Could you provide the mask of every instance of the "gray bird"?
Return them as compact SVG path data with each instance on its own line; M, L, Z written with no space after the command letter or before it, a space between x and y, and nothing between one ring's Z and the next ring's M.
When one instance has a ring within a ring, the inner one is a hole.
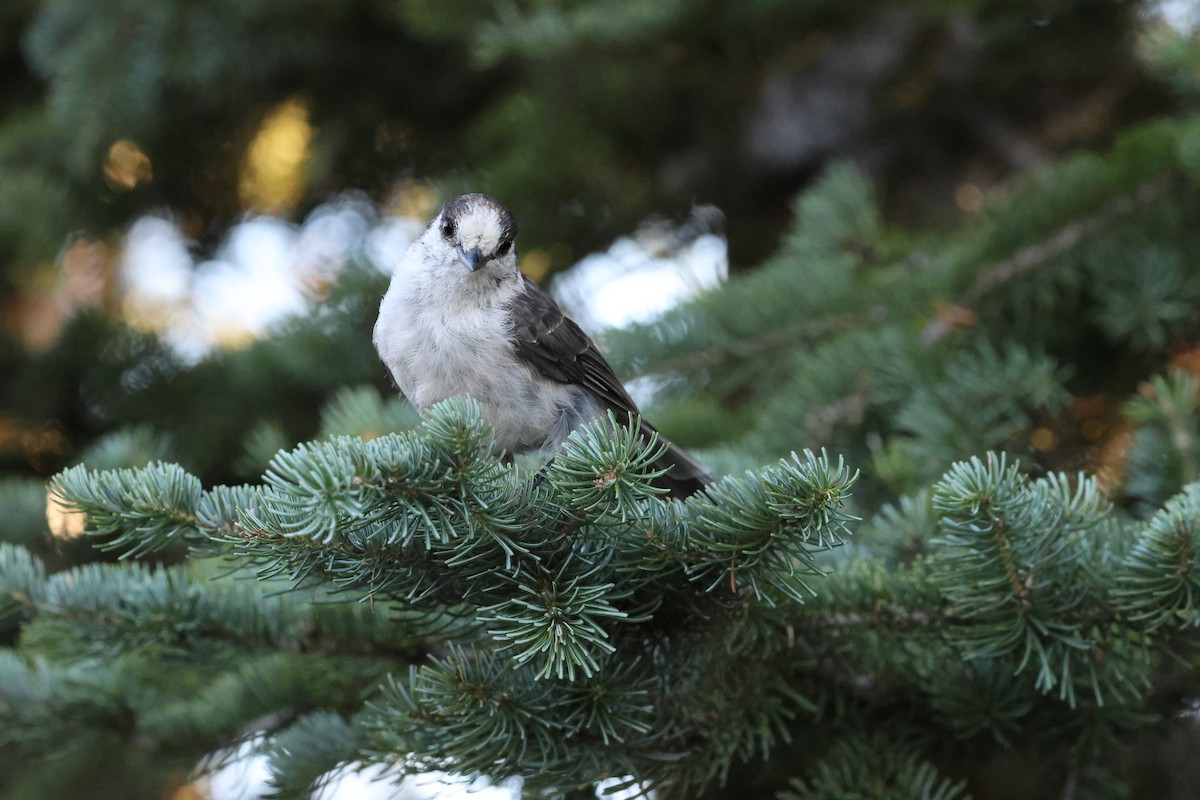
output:
M372 340L400 390L419 411L452 396L468 395L478 402L500 448L512 453L536 450L552 455L576 427L611 410L619 423L626 424L639 410L602 354L588 336L564 314L549 295L518 269L515 245L517 225L509 211L495 199L481 194L467 194L449 201L410 248L397 267L382 301ZM685 497L701 489L712 479L695 459L672 444L654 466L669 471L654 482L675 497ZM642 419L640 430L647 438L656 430Z

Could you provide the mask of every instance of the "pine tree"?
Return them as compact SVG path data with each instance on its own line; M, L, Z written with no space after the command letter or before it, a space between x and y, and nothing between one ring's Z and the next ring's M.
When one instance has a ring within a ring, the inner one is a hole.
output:
M489 18L461 3L16 2L0 9L0 172L0 288L5 306L77 229L102 241L148 207L193 209L203 239L250 206L239 194L240 156L272 111L294 103L320 133L297 210L337 189L410 173L520 199L524 239L558 267L646 215L699 194L726 207L744 275L653 323L604 336L619 375L651 377L658 391L648 411L670 439L698 450L723 477L706 496L668 502L648 485L656 444L606 422L576 433L552 464L502 462L470 401L451 401L421 420L384 386L367 334L382 278L351 265L316 312L245 348L191 363L99 310L79 315L40 353L0 333L0 440L15 430L41 447L0 451L0 794L13 797L156 797L248 748L267 754L278 797L309 797L340 764L385 765L396 775L435 770L521 778L527 796L589 796L598 781L669 797L894 798L1193 797L1200 780L1193 766L1200 511L1200 231L1200 120L1195 115L1197 37L1137 24L1138 4L1073 0L1031 10L1010 3L896 4L586 2L506 5ZM773 96L803 100L819 89L866 105L871 122L781 163L753 147ZM942 181L963 176L960 216L944 214ZM784 221L779 195L820 172Z
M420 421L369 386L343 393L325 412L324 438L279 448L252 485L208 486L181 466L161 461L123 469L70 468L53 479L51 495L85 517L94 544L121 559L55 570L21 544L0 545L0 594L14 646L0 660L0 731L13 758L117 751L128 769L181 771L248 737L268 753L278 795L304 798L341 763L384 764L400 774L433 770L522 778L528 796L574 796L609 778L667 797L918 798L1187 795L1196 786L1160 743L1188 733L1200 591L1200 414L1192 348L1200 322L1186 299L1196 295L1196 119L1154 122L1126 134L1105 154L1077 156L1005 190L980 223L929 238L883 221L870 182L850 166L835 167L796 204L796 224L777 255L759 269L647 326L607 338L621 373L664 375L662 428L684 444L700 443L725 476L704 495L668 502L648 485L657 445L606 421L575 433L550 465L502 462L470 401L449 400ZM280 428L249 437L251 463L287 437ZM718 403L676 400L704 383ZM792 441L819 449L779 454ZM134 450L133 434L106 452Z

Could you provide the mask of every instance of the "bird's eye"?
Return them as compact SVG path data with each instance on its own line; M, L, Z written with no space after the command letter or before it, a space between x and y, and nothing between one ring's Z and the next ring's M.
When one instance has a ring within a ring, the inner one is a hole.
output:
M456 229L454 222L448 219L443 221L441 228L443 235L448 239L452 237L455 233Z
M506 256L511 249L512 245L512 241L506 239L499 244L496 253L500 256Z

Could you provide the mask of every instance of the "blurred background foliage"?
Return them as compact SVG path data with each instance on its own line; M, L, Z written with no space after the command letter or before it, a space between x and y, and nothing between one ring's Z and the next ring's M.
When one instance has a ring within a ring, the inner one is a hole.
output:
M544 282L658 214L679 221L701 202L723 210L733 282L654 321L604 336L620 375L654 381L653 418L724 472L765 462L795 448L827 446L865 473L856 497L863 517L908 494L935 480L953 460L994 448L1016 454L1030 472L1083 469L1097 473L1124 515L1143 517L1200 474L1200 230L1200 41L1197 3L1148 0L939 0L847 3L822 0L531 0L490 3L422 0L8 0L0 10L0 540L26 544L57 566L100 557L45 497L45 478L75 462L106 469L168 458L210 483L254 480L275 450L320 435L389 431L414 424L410 410L392 396L369 340L386 275L359 254L304 278L305 309L261 331L232 330L204 353L181 353L161 334L175 307L135 307L123 271L129 227L146 216L169 218L182 234L192 265L219 256L236 224L266 215L299 224L335 196L368 197L378 218L428 219L443 199L467 189L499 196L521 221L522 268ZM864 533L905 553L924 544L876 521ZM18 622L0 615L0 641L15 641Z
M382 199L405 177L469 185L507 198L523 223L527 247L553 247L558 268L645 218L705 200L727 210L738 263L750 264L770 251L787 218L784 202L833 156L852 157L889 185L888 209L915 215L937 205L969 174L981 181L1043 164L1069 148L1101 145L1123 124L1173 107L1162 76L1150 76L1133 51L1144 6L1131 2L780 2L587 2L479 3L360 0L353 2L59 2L8 4L4 60L12 76L4 95L3 159L11 181L5 195L6 257L33 262L60 247L64 229L102 233L163 204L184 215L199 242L209 241L246 210L302 212L341 188L361 188Z
M871 178L884 219L907 223L954 225L982 213L990 192L1013 173L1042 168L1066 152L1107 147L1121 130L1144 119L1183 110L1191 99L1187 35L1169 32L1151 4L1105 0L883 3L781 2L539 2L494 4L377 0L338 3L294 2L16 0L5 4L0 21L0 303L5 319L0 355L3 466L47 474L69 462L96 436L123 422L158 420L181 407L152 392L128 393L130 370L218 420L249 405L297 407L286 423L294 436L313 432L315 407L332 385L379 378L368 352L322 336L288 343L218 356L183 377L154 338L121 329L120 235L141 214L169 212L197 258L214 252L231 225L256 212L298 219L341 190L362 190L388 211L426 217L441 197L469 187L503 197L521 221L525 268L539 278L563 268L655 213L679 218L696 202L714 203L725 212L733 270L749 269L776 250L790 217L788 201L833 159L849 159ZM230 478L230 437L212 432L180 449L206 477ZM363 286L338 319L368 330L374 287ZM237 376L218 388L210 369ZM301 357L330 370L305 370Z

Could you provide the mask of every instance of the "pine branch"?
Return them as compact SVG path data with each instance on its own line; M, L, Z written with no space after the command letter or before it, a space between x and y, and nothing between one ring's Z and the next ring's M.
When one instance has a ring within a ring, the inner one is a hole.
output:
M29 606L44 600L45 593L46 570L41 560L36 558L24 547L0 542L0 601L0 621L9 614L17 614L22 606Z
M266 749L270 771L271 797L281 800L308 800L318 794L327 784L333 771L341 764L355 759L364 743L362 730L333 711L322 710L301 716L272 738Z
M10 650L0 650L0 746L19 744L29 753L55 752L64 739L79 741L103 732L129 730L130 710L121 695L112 674L95 668L91 663L68 665L51 664L40 659L26 660Z
M1145 182L1129 193L1115 197L1093 214L1068 224L1049 237L1023 247L1008 258L982 269L979 275L954 306L961 309L972 309L998 288L1042 266L1078 245L1081 241L1094 236L1107 229L1117 219L1130 215L1154 202L1166 194L1174 179L1173 173L1165 173ZM951 318L942 315L930 322L921 333L921 341L931 344L943 339L954 329Z
M823 759L808 771L808 778L792 780L792 790L779 793L780 800L847 800L851 798L875 798L879 800L969 800L964 781L953 782L951 778L942 776L934 765L920 757L920 750L912 743L875 733L871 734L850 734L834 742Z
M666 473L666 469L654 470L652 465L666 452L667 446L654 435L648 442L642 439L637 418L631 419L628 426L620 426L610 410L607 421L612 430L606 432L601 425L589 425L569 439L547 468L547 479L566 493L566 507L582 519L594 520L604 517L625 520L641 516L646 499L667 492L651 486L650 481Z
M705 495L691 498L685 504L694 517L690 542L702 549L701 560L690 566L697 580L708 581L707 592L726 585L734 595L744 586L755 599L776 602L776 592L791 601L803 602L806 594L815 594L801 576L825 574L816 564L815 553L840 545L851 517L841 507L858 475L850 473L841 460L832 468L825 453L819 458L806 450L803 460L794 454L759 476L748 475L746 479L728 477L709 487Z
M529 663L540 664L536 677L544 678L552 675L559 679L575 680L577 668L582 677L592 677L599 669L599 658L616 651L600 621L607 619L621 620L629 616L611 604L607 596L613 594L614 584L584 585L577 580L548 582L543 589L517 583L518 596L497 604L479 608L480 619L489 626L489 633L497 642L502 650L513 649L514 667Z
M140 470L121 470L99 473L91 472L80 466L66 470L51 481L50 492L57 502L86 515L95 535L107 538L98 546L108 550L124 549L127 556L135 557L159 550L177 541L196 541L203 538L197 513L202 493L200 482L177 465L158 462Z
M770 352L793 351L804 346L813 346L838 334L861 330L881 324L887 320L890 314L889 306L878 304L865 309L816 319L804 319L789 326L765 331L757 336L719 343L703 349L645 364L632 372L631 379L649 375L697 373L717 364L749 358Z
M1123 611L1151 631L1194 629L1200 622L1200 484L1192 483L1172 499L1140 531L1125 561L1120 581L1114 593Z
M927 548L927 555L899 568L861 557L836 563L825 554L842 545L853 519L844 506L857 476L839 462L807 452L745 476L725 479L686 501L662 501L649 486L657 446L609 420L576 432L541 481L527 482L495 458L475 407L452 402L436 410L420 431L364 441L346 438L304 445L276 456L262 486L180 493L191 482L158 465L141 471L83 476L108 489L104 502L70 495L78 477L60 481L67 502L84 502L135 550L139 541L117 523L123 517L155 542L190 507L189 538L336 603L318 614L301 591L268 598L257 591L196 582L182 569L99 564L42 579L36 565L13 550L0 550L0 585L33 613L26 641L42 648L67 629L87 630L96 654L142 651L209 653L224 641L281 654L246 673L230 672L199 695L142 718L144 731L212 739L263 724L302 751L322 729L347 746L365 745L366 759L407 770L447 769L525 778L528 787L585 787L602 775L634 775L665 796L687 796L724 777L736 759L760 758L790 740L797 725L843 703L925 703L962 736L984 731L1002 741L1027 726L1058 724L1038 700L1057 689L1059 707L1104 709L1097 725L1128 725L1149 683L1144 633L1185 629L1166 608L1192 613L1187 573L1171 572L1193 557L1170 526L1151 524L1128 560L1114 559L1092 547L1111 511L1091 481L1024 477L1001 456L955 465L928 495L885 517ZM350 663L346 681L289 679L260 706L236 700L272 671ZM308 771L285 754L277 758L281 791L309 785L352 756L342 747ZM432 659L391 680L363 712L345 691L371 685L382 670L432 654ZM234 713L273 709L285 711L259 723ZM310 706L298 701L321 685L333 692ZM378 621L400 610L407 616L393 625ZM170 502L151 502L156 485Z

